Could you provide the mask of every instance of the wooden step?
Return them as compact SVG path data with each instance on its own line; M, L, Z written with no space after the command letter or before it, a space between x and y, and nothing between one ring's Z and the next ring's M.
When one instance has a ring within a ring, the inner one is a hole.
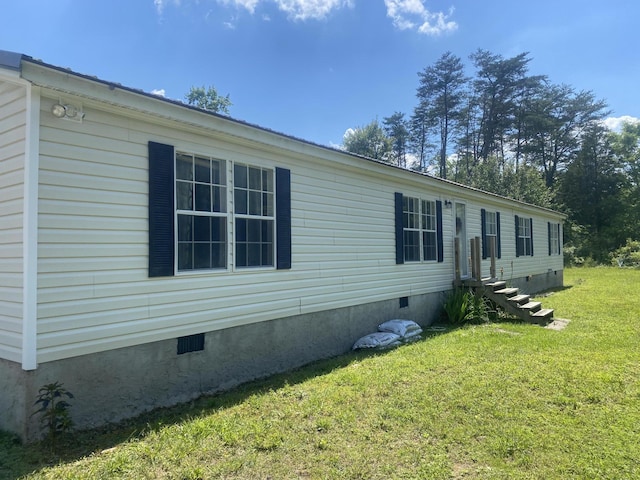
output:
M524 310L528 310L532 313L536 312L540 310L542 305L541 302L529 302L518 306L518 307Z
M495 294L504 295L508 297L511 297L517 294L518 294L518 288L503 288L505 289L495 290L494 292Z
M551 319L553 316L554 310L552 309L542 309L532 313L531 312L531 317L541 320L546 319Z
M512 302L522 305L528 303L530 299L530 295L521 294L520 295L516 295L508 298L509 301Z
M506 282L502 281L496 281L494 282L486 283L485 286L490 288L494 290L494 291L505 288L506 286Z

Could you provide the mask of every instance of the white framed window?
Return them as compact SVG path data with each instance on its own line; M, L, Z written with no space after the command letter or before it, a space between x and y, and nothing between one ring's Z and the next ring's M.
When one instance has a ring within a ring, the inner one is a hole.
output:
M548 223L549 243L549 255L557 255L561 254L560 231L561 227L559 223Z
M436 205L435 201L422 200L414 197L404 197L403 198L403 230L404 262L435 261L437 258L437 222Z
M237 163L234 166L234 206L235 228L235 264L237 268L250 267L273 267L275 254L275 220L274 197L274 170Z
M175 158L175 191L177 246L176 262L177 271L184 271L210 269L227 269L227 235L228 213L226 161L217 159L178 152Z
M233 246L231 258L236 268L259 267L273 267L275 260L275 193L273 169L238 163L232 165L232 182L228 173L228 161L181 152L177 152L175 159L175 192L177 245L176 254L176 267L178 272L202 270L228 269L230 237L228 232L233 232Z
M516 215L517 223L517 235L516 242L517 240L516 250L517 256L533 256L532 218L518 217Z

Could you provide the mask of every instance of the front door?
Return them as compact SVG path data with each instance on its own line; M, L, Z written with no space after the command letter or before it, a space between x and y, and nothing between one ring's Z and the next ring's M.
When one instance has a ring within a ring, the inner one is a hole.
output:
M469 276L468 245L466 227L466 205L462 203L455 203L455 213L456 217L455 224L455 237L458 241L459 249L459 266L461 278L468 278Z

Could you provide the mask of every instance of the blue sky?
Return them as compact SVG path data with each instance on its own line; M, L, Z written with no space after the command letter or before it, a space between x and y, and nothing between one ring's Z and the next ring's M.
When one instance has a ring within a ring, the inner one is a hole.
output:
M530 74L546 74L553 83L566 83L578 90L590 90L609 103L613 117L640 117L640 50L636 43L640 21L640 3L636 0L538 0L529 2L509 0L115 0L4 0L1 12L0 49L23 53L49 63L146 91L163 91L167 98L182 99L192 85L214 85L220 94L229 94L233 103L230 112L235 118L324 145L340 145L345 131L399 111L410 114L416 103L417 73L435 62L447 50L465 59L479 48L507 57L530 52Z

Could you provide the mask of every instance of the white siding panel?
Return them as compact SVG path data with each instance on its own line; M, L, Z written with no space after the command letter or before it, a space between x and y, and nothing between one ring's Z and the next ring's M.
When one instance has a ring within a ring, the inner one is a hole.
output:
M26 88L5 82L0 82L0 254L0 358L21 362L22 331L22 312L23 254L22 237L24 201L23 200L25 136L26 128Z
M57 120L46 113L52 102L43 98L40 152L38 302L38 339L39 361L45 361L294 315L450 289L453 280L452 239L453 221L451 208L443 210L445 262L395 265L394 191L427 199L445 199L442 191L429 191L412 180L400 187L394 177L330 163L323 159L269 147L264 149L238 139L223 141L214 134L204 135L113 114L84 105L85 118L82 123ZM147 142L151 140L171 144L180 150L269 167L280 166L291 169L292 241L292 270L259 269L182 274L169 278L148 278ZM469 232L479 235L479 206L468 203ZM503 240L507 236L508 214L503 214Z

